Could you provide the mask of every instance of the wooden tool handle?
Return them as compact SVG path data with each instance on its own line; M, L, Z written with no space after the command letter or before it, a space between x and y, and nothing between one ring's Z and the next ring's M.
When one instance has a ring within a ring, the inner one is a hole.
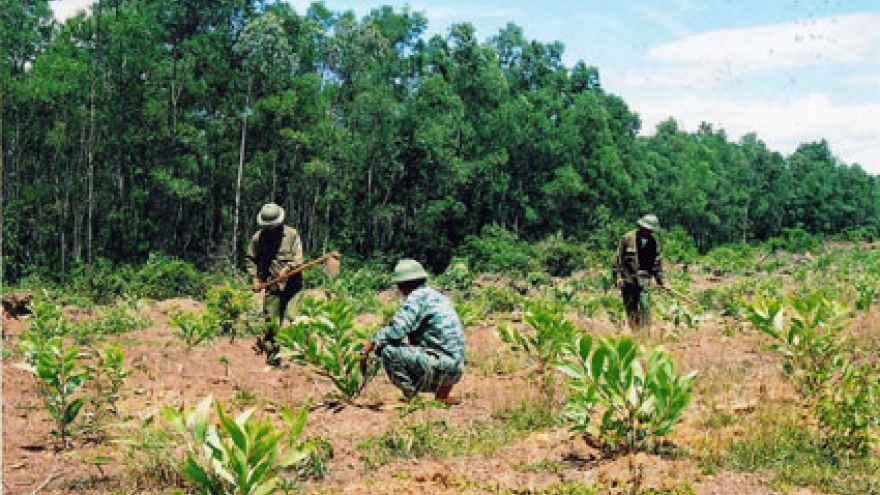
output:
M281 275L258 286L259 290L261 291L280 283L295 275L300 273L312 267L323 263L332 258L339 258L339 252L330 252L321 257L301 265L290 271L282 273Z

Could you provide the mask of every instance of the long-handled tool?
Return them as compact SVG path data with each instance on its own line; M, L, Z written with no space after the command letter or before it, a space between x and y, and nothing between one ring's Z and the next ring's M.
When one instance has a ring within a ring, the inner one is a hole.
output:
M671 294L674 296L684 300L686 302L695 306L699 306L698 302L688 295L681 292L668 286L661 286L666 292Z
M338 275L340 268L340 254L337 252L330 252L321 257L298 266L292 270L283 272L282 274L275 278L257 286L257 291L262 291L286 280L291 277L317 265L324 264L326 273L332 277Z

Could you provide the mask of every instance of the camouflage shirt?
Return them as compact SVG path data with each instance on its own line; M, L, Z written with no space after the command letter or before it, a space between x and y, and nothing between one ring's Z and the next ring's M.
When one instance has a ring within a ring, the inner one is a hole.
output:
M438 291L428 286L422 286L410 293L401 307L397 310L389 324L376 332L371 340L379 347L391 341L401 341L404 337L408 338L409 344L423 347L429 350L433 350L452 359L459 367L464 365L464 332L458 316L450 300Z
M283 270L295 268L303 263L303 252L301 239L296 229L285 225L279 235L271 235L275 233L268 229L263 229L254 234L248 247L247 254L247 270L250 281L266 282L279 276ZM280 283L275 290L283 290L286 283Z
M620 241L614 265L614 278L620 277L626 284L635 285L640 285L639 276L648 277L654 277L659 284L663 284L663 270L660 246L655 236L642 236L638 234L639 230L632 230L624 235Z

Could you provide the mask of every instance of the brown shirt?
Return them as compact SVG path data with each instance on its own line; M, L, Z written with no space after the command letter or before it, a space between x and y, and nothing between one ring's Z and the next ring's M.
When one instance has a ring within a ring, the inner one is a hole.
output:
M252 238L247 251L247 273L252 284L256 281L264 283L277 277L285 270L290 270L302 264L304 260L301 238L296 229L285 225L280 231L268 228L259 230ZM276 290L283 290L285 286L284 281L276 286Z
M638 285L640 274L654 277L658 284L663 284L663 269L659 242L652 236L639 236L638 229L626 233L620 241L614 265L614 276L622 279L625 284Z

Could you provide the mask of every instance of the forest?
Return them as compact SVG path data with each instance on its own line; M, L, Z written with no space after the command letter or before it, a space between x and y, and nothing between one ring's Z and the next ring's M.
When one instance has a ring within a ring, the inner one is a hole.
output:
M288 3L241 0L99 0L90 11L58 24L45 0L1 0L0 155L2 169L4 277L12 283L28 274L60 275L99 259L140 264L156 253L184 259L203 267L239 266L260 206L272 200L286 207L290 224L301 230L307 254L335 249L359 259L386 260L403 254L425 260L435 270L442 270L465 242L491 227L529 243L553 235L606 248L641 214L653 211L665 225L682 227L702 252L724 243L770 239L793 229L821 235L847 233L874 238L880 216L879 182L858 165L840 162L827 141L804 143L788 157L768 148L756 134L734 141L722 130L705 123L697 132L684 132L672 118L653 129L642 129L639 115L601 83L600 69L583 61L567 67L562 43L533 40L512 23L496 33L479 33L467 22L453 25L444 36L426 37L426 15L406 8L378 7L362 18L317 2L300 15Z

